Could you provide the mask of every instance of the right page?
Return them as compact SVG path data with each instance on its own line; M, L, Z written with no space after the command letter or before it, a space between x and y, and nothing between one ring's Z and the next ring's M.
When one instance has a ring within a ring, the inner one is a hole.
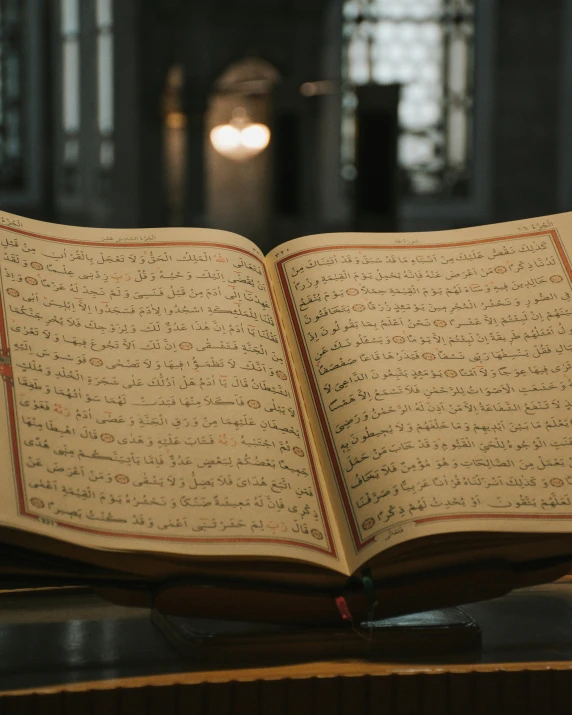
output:
M424 535L463 531L572 532L572 267L572 217L570 213L528 220L452 231L415 234L332 234L297 239L281 246L267 257L291 342L295 347L298 371L306 376L306 400L313 411L315 439L321 443L321 462L336 486L340 520L346 531L348 559L355 568L388 547Z

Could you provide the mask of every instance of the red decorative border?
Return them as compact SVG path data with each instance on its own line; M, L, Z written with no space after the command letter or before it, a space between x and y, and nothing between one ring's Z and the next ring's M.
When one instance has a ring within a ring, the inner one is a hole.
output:
M301 256L325 251L352 250L370 250L415 251L461 247L542 236L551 238L569 279L572 280L572 268L556 230L550 230L448 243L421 244L394 244L382 245L360 244L325 246L304 249L288 255L276 262L276 267L294 331L323 436L355 547L357 554L375 541L376 536L397 526L398 524L381 529L366 540L362 542L345 482L343 478L340 461L324 410L311 361L296 312L285 267L286 263ZM416 524L448 520L473 519L554 519L572 519L572 514L544 515L539 514L519 515L508 513L486 513L461 515L451 514L437 515L411 519L399 524L412 522Z
M49 519L60 527L106 536L116 536L165 542L218 543L268 543L300 547L338 558L317 474L307 429L302 419L301 402L286 343L274 296L270 288L269 278L265 262L255 254L245 249L226 244L204 241L164 241L115 243L109 242L83 241L43 235L1 225L0 229L25 236L61 244L122 249L127 248L146 248L190 246L216 248L235 251L247 255L259 262L263 269L271 300L275 318L286 358L307 452L309 459L315 488L327 537L328 548L289 539L248 537L216 537L212 538L198 537L174 537L127 533L116 531L108 531L60 522L55 519ZM39 521L40 517L27 511L25 502L19 446L18 443L14 385L6 378L4 382L8 404L10 437L20 514ZM1 354L9 355L9 347L2 301L2 293L0 289L0 336Z

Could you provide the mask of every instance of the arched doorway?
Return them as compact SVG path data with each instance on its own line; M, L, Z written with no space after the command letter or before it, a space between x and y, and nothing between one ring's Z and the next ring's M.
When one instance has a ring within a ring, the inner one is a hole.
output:
M208 139L214 126L228 124L237 108L244 112L252 122L268 125L270 121L271 109L270 93L274 84L279 81L279 73L271 64L258 58L247 58L230 66L218 79L208 105L205 126L205 155L207 176L206 189L206 201L208 222L211 226L241 234L256 242L263 249L267 241L271 208L271 153L267 150L245 161L235 161L219 154Z

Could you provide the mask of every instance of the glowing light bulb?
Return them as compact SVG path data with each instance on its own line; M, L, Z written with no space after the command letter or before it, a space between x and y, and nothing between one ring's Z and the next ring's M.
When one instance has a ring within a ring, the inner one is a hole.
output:
M225 154L240 147L241 141L240 131L229 124L225 125L220 125L213 128L210 134L211 141L216 150L223 154Z
M255 156L264 150L269 144L271 134L269 128L263 124L250 122L245 109L240 106L233 111L232 119L229 124L219 125L213 128L210 133L210 139L213 146L218 153L227 158L237 161L245 161Z
M249 149L254 149L259 152L263 150L268 146L270 139L270 129L265 125L257 123L246 127L240 132L240 138L242 145Z

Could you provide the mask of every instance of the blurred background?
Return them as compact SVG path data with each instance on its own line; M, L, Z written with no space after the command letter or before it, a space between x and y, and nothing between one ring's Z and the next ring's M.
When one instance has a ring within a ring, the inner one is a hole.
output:
M265 252L281 241L301 235L338 230L418 230L450 228L535 216L572 209L572 0L202 0L0 0L0 209L48 221L102 227L204 226L226 229L252 238Z

